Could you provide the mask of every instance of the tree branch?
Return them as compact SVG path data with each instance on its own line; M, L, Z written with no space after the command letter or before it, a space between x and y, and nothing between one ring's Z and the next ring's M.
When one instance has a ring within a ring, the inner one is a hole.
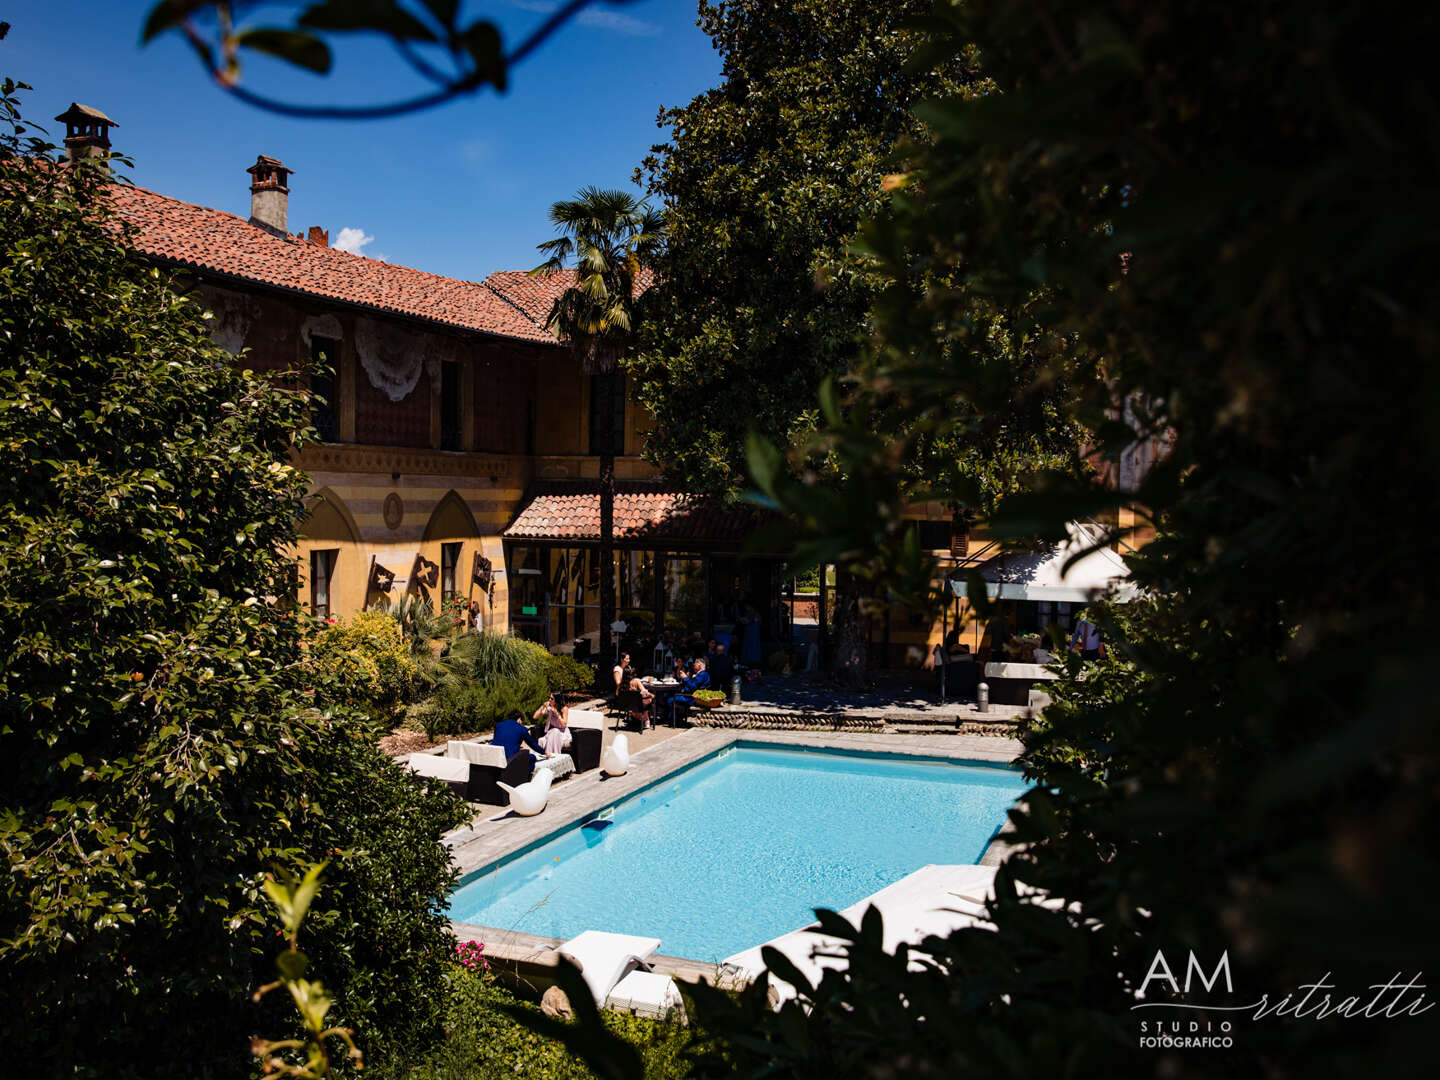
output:
M269 97L238 85L230 73L221 70L208 46L187 19L181 24L205 69L220 88L237 99L262 110L285 116L306 119L359 120L390 118L429 109L477 91L485 85L486 78L475 72L453 80L432 67L402 41L395 40L396 48L417 72L442 86L437 91L407 99L375 105L301 105ZM568 22L598 0L568 0L503 59L507 70L523 62ZM630 0L605 0L609 3L622 3Z

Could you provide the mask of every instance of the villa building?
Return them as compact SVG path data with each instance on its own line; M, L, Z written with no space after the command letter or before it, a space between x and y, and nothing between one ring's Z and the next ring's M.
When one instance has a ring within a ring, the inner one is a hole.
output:
M132 227L136 253L176 274L213 318L213 337L246 367L264 373L297 372L320 360L334 374L311 376L311 387L323 400L311 417L320 439L301 450L297 463L313 481L314 504L297 550L299 598L321 616L341 616L407 595L480 602L485 625L564 649L581 638L592 648L599 630L599 433L608 424L616 434L615 562L618 612L638 638L658 624L668 636L707 635L749 601L759 610L768 639L789 640L791 611L779 559L742 556L743 541L755 528L753 512L706 504L664 477L639 455L650 417L628 392L616 396L610 416L599 416L593 379L545 326L554 300L574 279L566 273L539 279L517 271L494 273L480 283L454 279L336 250L319 227L291 234L287 217L291 168L262 155L247 170L251 213L243 217L119 183L112 188L115 207ZM898 610L871 618L872 663L882 667L925 666L944 626ZM962 566L985 546L939 503L912 507L922 545ZM77 104L63 115L71 156L108 152L112 119Z

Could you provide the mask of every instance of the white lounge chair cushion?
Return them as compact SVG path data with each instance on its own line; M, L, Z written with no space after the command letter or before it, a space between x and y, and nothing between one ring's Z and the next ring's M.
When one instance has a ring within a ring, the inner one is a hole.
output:
M449 758L461 760L469 763L504 768L507 763L504 748L496 744L471 740L460 741L452 740L447 743L445 755Z
M405 764L418 775L436 778L448 781L465 782L469 780L469 763L459 759L424 753L416 753L408 756L405 760Z
M985 901L993 895L996 868L976 865L928 865L840 912L841 916L858 928L868 907L877 907L883 916L884 950L892 953L901 941L913 946L928 936L944 936L966 927L986 925ZM818 923L765 942L787 956L813 983L820 979L823 969L840 969L847 963L840 953L843 942L818 932ZM761 956L762 944L729 957L726 962L753 979L765 970ZM797 995L795 988L773 976L769 978L776 993L775 1006ZM912 956L911 970L920 970L924 962Z
M597 1003L603 1005L612 989L626 973L655 953L660 946L660 939L589 930L557 946L558 953L577 962L582 976Z
M604 714L595 711L571 709L568 714L568 727L573 728L588 728L604 730L605 724Z
M660 1018L670 1017L683 1023L684 1017L683 1000L674 979L665 975L636 969L625 975L611 991L606 1002L607 1007L645 1017Z

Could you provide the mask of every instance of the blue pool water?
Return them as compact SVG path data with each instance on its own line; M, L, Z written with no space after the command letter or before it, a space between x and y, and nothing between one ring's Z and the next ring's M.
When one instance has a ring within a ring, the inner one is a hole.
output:
M450 917L456 921L565 939L591 928L660 938L662 952L703 961L719 960L813 921L812 908L845 908L925 865L976 863L1025 784L1018 772L1004 768L822 752L740 747L698 764L616 805L611 818L569 828L538 848L465 882L451 897Z

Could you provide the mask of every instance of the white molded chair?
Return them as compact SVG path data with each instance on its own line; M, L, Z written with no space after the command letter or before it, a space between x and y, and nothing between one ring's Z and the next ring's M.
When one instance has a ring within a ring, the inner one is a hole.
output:
M546 807L549 791L554 779L552 770L545 767L546 761L540 760L536 765L533 779L526 783L513 787L497 780L497 786L509 793L510 807L518 816L533 816L542 812Z
M616 734L610 746L605 750L600 762L600 770L608 776L618 776L623 775L627 772L630 758L627 735L622 732Z

